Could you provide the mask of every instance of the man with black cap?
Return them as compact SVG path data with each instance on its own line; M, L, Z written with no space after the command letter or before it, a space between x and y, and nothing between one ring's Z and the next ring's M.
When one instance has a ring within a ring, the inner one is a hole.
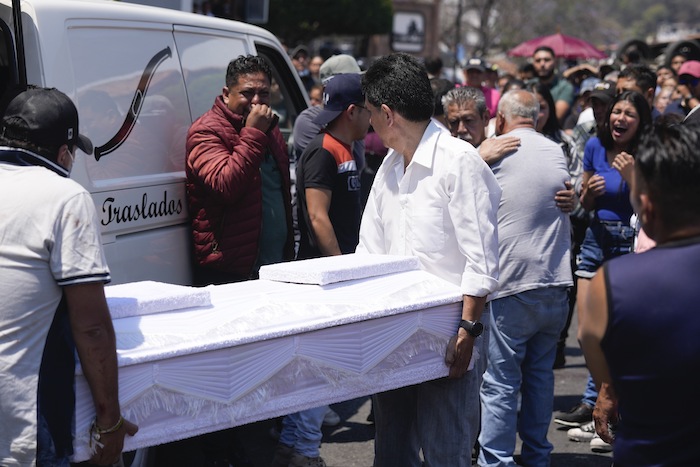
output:
M363 139L369 127L369 112L364 108L360 74L340 74L331 78L324 88L324 106L322 112L314 119L315 123L325 126L325 130L309 144L299 160L296 170L297 178L299 220L301 239L298 258L308 258L353 253L358 242L361 204L360 197L359 171L351 149L352 141Z
M472 58L466 61L464 68L465 80L465 86L475 87L483 92L485 98L487 108L489 111L489 118L493 118L496 116L498 104L500 97L499 91L490 87L484 86L483 87L484 73L486 69L486 64L481 58Z
M364 99L361 88L361 78L357 73L335 75L330 78L324 88L324 108L314 119L315 123L326 129L310 142L299 159L296 170L298 201L297 206L301 239L298 258L302 259L352 253L358 244L361 205L360 176L351 148L352 142L363 139L369 127L369 112L363 105ZM318 453L322 436L321 427L328 408L324 406L290 414L283 419L283 426L272 467L324 467L325 463Z
M74 351L78 353L83 371L89 384L96 414L90 433L96 447L92 462L104 465L118 462L125 435L134 435L138 428L121 416L118 396L117 365L115 337L103 287L111 278L102 249L94 205L89 192L69 178L77 148L87 154L93 151L91 140L78 133L78 112L70 99L57 89L29 88L12 99L6 110L0 131L0 274L0 295L3 299L0 323L0 465L38 465L67 466L72 450L71 426L74 408L73 379L75 370Z

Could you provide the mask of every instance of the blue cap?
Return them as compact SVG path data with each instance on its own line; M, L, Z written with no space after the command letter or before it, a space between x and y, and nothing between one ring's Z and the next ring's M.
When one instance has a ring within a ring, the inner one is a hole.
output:
M323 126L331 122L336 118L352 104L363 104L364 100L361 85L361 75L355 73L332 75L324 85L323 100L324 104L323 109L313 120L314 123Z

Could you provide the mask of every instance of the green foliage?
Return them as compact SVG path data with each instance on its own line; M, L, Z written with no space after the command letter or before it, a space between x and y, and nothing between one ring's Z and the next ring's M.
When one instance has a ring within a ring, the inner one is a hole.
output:
M311 39L326 35L355 35L359 36L375 34L387 34L391 32L393 11L392 0L336 0L332 1L324 0L270 0L269 22L265 27L275 34L287 43L292 44L303 42L307 42Z

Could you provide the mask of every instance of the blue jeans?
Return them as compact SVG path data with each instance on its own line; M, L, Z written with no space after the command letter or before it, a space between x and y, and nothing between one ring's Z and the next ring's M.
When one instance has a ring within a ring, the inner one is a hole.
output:
M598 393L594 382L592 378L589 374L583 396L580 402L590 406L594 407L596 403Z
M598 268L606 261L615 257L630 253L632 249L634 238L634 228L623 223L603 222L595 219L586 231L579 255L577 257L576 276L589 279L593 277Z
M280 436L279 442L283 444L291 447L298 453L308 457L319 457L320 452L319 449L322 438L322 425L325 414L328 410L328 405L305 410L285 416L283 420L283 427Z
M489 312L484 310L481 320L486 328L474 344L480 355L473 369L460 379L442 378L377 394L373 398L376 434L374 467L467 467L471 467L471 454L479 429L479 390L486 365L486 354L488 343ZM421 448L425 461L422 465L419 455Z
M567 288L563 287L535 289L492 301L491 330L487 368L481 390L481 432L479 438L481 448L478 465L483 466L501 465L515 466L513 458L518 432L523 442L521 454L524 465L533 466L548 466L553 445L546 439L553 407L554 383L553 365L558 338L567 318L568 310ZM521 409L518 415L518 398L521 394Z

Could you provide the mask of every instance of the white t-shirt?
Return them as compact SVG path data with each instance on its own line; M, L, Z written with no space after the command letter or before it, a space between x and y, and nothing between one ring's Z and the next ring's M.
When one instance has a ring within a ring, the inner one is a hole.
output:
M501 190L493 174L472 145L450 135L449 131L440 128L432 121L428 126L411 161L404 171L404 160L402 155L391 149L377 172L361 222L358 252L418 256L423 269L460 287L462 294L483 298L498 288L498 254L497 213Z
M0 313L0 465L33 465L36 452L37 390L38 374L47 334L62 295L62 286L91 282L109 282L109 273L102 249L94 205L89 193L77 183L44 167L15 165L2 162L0 166L0 296L2 300Z

